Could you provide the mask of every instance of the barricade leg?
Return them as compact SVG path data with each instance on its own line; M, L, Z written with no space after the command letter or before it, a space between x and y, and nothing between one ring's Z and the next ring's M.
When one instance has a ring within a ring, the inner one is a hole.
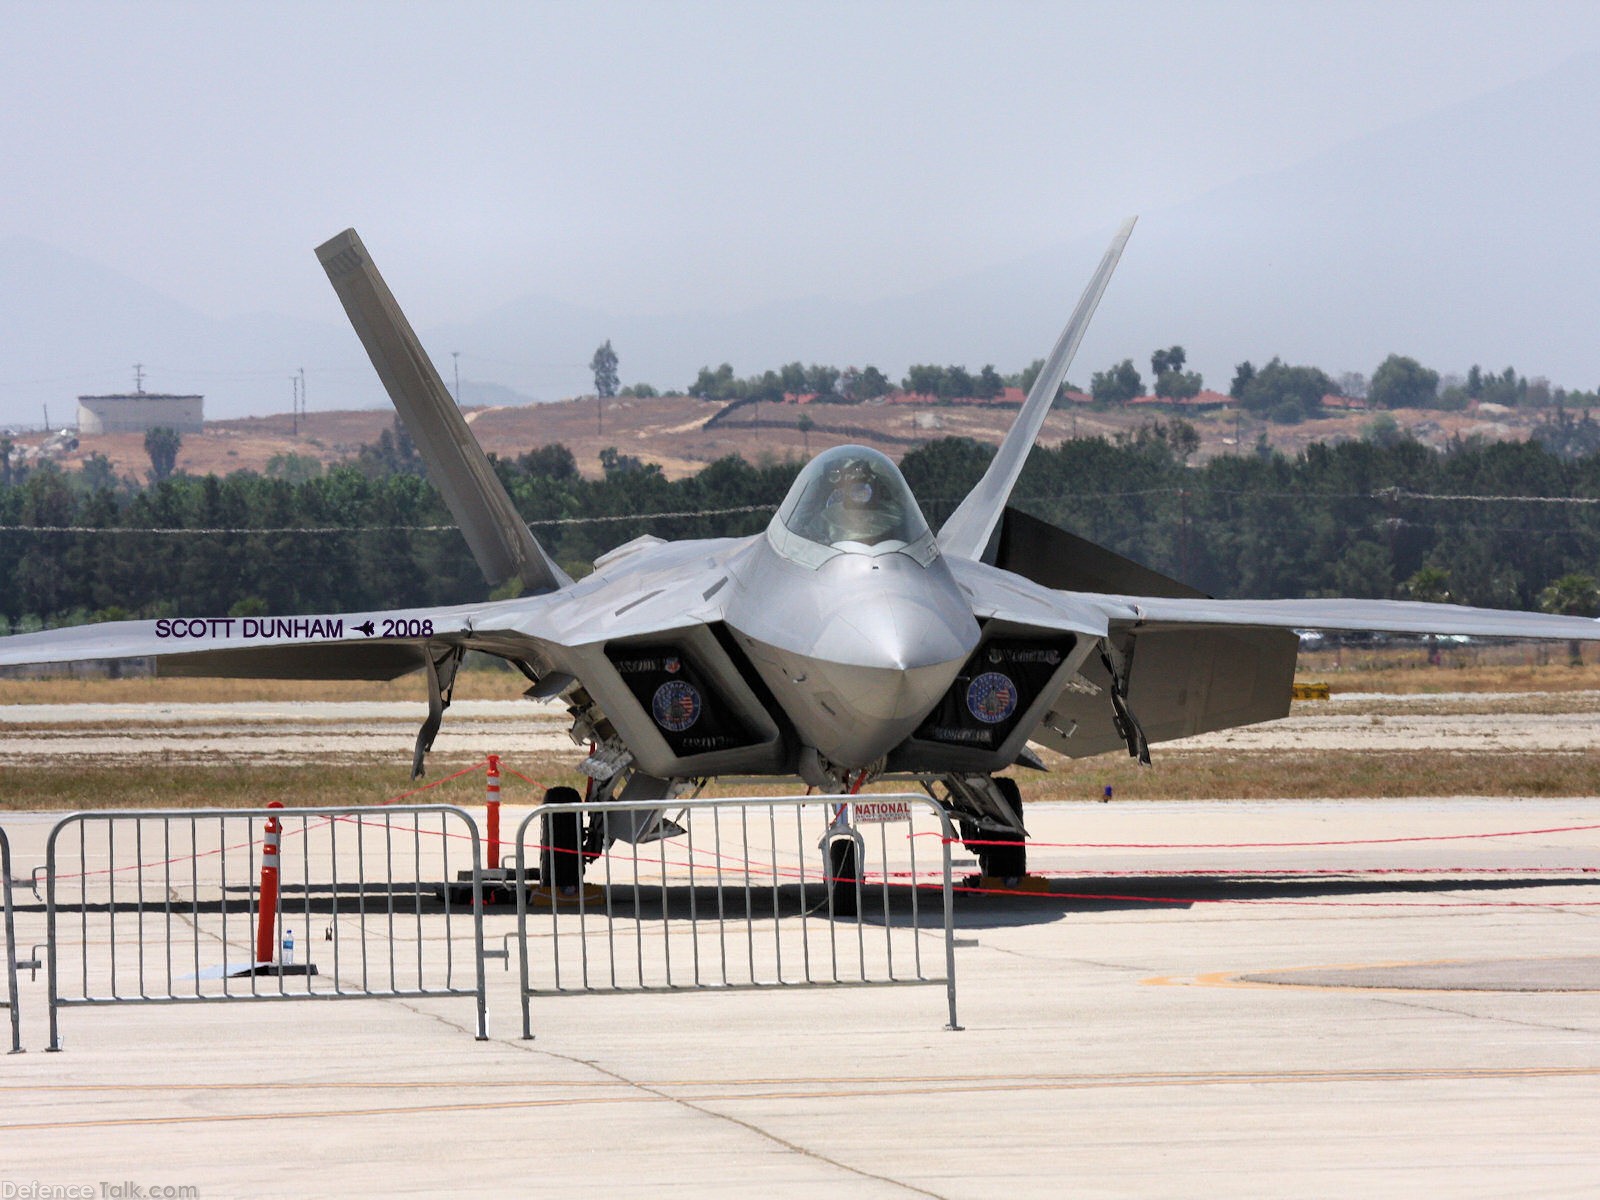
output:
M10 1054L21 1053L19 999L16 944L13 910L11 866L9 844L4 831L0 829L0 891L3 891L4 943L11 1045Z

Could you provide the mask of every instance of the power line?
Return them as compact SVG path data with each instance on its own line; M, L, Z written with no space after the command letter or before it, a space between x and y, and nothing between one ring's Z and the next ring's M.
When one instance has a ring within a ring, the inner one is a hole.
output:
M1383 499L1414 500L1444 502L1481 502L1590 505L1600 504L1600 497L1562 496L1530 496L1516 495L1508 496L1461 494L1439 494L1408 492L1395 487L1373 493L1374 498Z
M0 533L19 532L43 534L77 533L123 535L274 535L297 534L325 535L388 532L450 532L460 528L453 524L381 525L302 527L165 527L0 525ZM727 508L543 519L526 522L531 527L570 526L667 519L686 519L773 511L779 506L775 503Z
M1600 497L1562 496L1508 496L1473 494L1437 494L1388 489L1360 493L1282 492L1164 487L1104 493L1056 495L1028 494L1013 497L1020 501L1057 502L1118 499L1157 495L1192 496L1205 495L1258 497L1266 499L1330 500L1334 499L1411 500L1445 502L1597 505ZM152 535L327 535L390 532L436 533L458 530L456 524L400 524L355 526L197 527L65 526L59 525L0 525L0 533ZM542 518L526 522L531 527L568 527L656 520L693 519L776 511L778 502L716 508L615 514L584 517ZM1550 530L1417 522L1394 518L1394 524L1414 528L1463 528L1503 532L1554 532ZM928 498L927 504L953 504L959 497Z

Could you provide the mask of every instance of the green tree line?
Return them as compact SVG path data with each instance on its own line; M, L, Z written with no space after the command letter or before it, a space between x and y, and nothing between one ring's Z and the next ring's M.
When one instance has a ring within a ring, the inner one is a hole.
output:
M1267 451L1188 464L1197 443L1188 425L1154 422L1121 439L1080 439L1034 450L1013 500L1026 510L1222 597L1446 595L1455 602L1529 609L1563 576L1600 574L1600 503L1534 502L1510 497L1600 498L1600 452L1559 453L1539 443L1463 443L1439 453L1407 439L1312 446L1294 458ZM316 475L174 476L142 487L40 467L0 482L0 627L7 631L99 618L347 611L467 602L489 595L462 539L404 437L388 437L359 460ZM725 457L689 479L669 480L655 464L611 450L602 455L603 477L585 480L568 449L550 446L494 465L515 503L555 558L576 575L605 550L645 533L669 539L747 535L763 528L801 466L796 460L755 464ZM902 468L936 528L982 474L993 448L965 439L941 439L908 453Z
M1245 410L1263 419L1290 424L1324 414L1323 397L1334 395L1364 400L1374 409L1414 408L1455 411L1479 401L1526 408L1600 407L1600 390L1565 389L1538 377L1531 380L1511 366L1498 373L1474 364L1464 376L1445 375L1408 356L1390 353L1368 376L1352 371L1336 377L1315 365L1287 363L1277 356L1259 367L1249 360L1237 364L1228 395ZM688 395L724 403L737 401L776 402L788 395L810 395L825 402L850 404L876 399L895 389L943 400L995 399L1009 386L1028 392L1044 361L1039 359L1018 372L1004 375L988 364L975 373L960 365L912 364L897 384L875 365L859 369L796 362L743 377L728 363L703 367L685 391ZM1121 405L1148 392L1174 402L1196 395L1205 385L1200 373L1186 369L1188 353L1181 344L1152 351L1149 382L1130 357L1092 374L1087 392L1100 405ZM621 394L646 398L659 394L649 383L623 389ZM1063 391L1084 390L1064 383Z

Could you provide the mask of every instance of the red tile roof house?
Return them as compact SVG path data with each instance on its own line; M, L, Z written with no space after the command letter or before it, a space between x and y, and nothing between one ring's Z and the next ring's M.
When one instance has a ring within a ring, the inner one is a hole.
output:
M1366 411L1369 407L1368 401L1364 398L1350 397L1332 394L1322 396L1321 405L1324 409L1346 411Z
M1232 396L1209 390L1202 390L1194 396L1178 399L1153 395L1138 396L1127 402L1132 406L1160 406L1194 410L1221 407L1234 403Z
M1024 391L1017 387L1005 387L1000 396L990 399L967 397L945 400L935 395L907 392L896 389L883 398L894 404L977 406L982 407L1020 407L1026 398ZM1089 394L1070 390L1063 393L1069 402L1087 404L1093 403L1093 398Z

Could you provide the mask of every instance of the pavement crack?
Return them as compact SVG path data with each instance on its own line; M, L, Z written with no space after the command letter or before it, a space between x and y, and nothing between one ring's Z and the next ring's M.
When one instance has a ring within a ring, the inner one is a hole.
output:
M1373 999L1380 1003L1464 1017L1474 1020L1488 1021L1521 1027L1593 1035L1596 1031L1592 1029L1544 1022L1521 1020L1494 1014L1478 1013L1457 1009L1443 1005L1429 1004L1392 997L1374 996Z
M530 1053L590 1070L641 1093L676 1105L702 1115L737 1126L788 1151L857 1176L935 1200L948 1200L943 1195L896 1179L859 1168L782 1137L748 1120L707 1107L703 1104L633 1079L594 1060L560 1053L519 1039L491 1038L499 1044L526 1053ZM474 1029L443 1014L430 1012L409 1002L396 1001L402 1008L469 1035L474 1034Z
M505 1041L494 1039L506 1046L585 1068L637 1091L705 1116L737 1126L790 1152L853 1175L918 1195L947 1200L940 1194L893 1178L856 1167L783 1137L748 1120L710 1108L702 1104L629 1077L592 1059L581 1058L546 1049L520 1040Z

